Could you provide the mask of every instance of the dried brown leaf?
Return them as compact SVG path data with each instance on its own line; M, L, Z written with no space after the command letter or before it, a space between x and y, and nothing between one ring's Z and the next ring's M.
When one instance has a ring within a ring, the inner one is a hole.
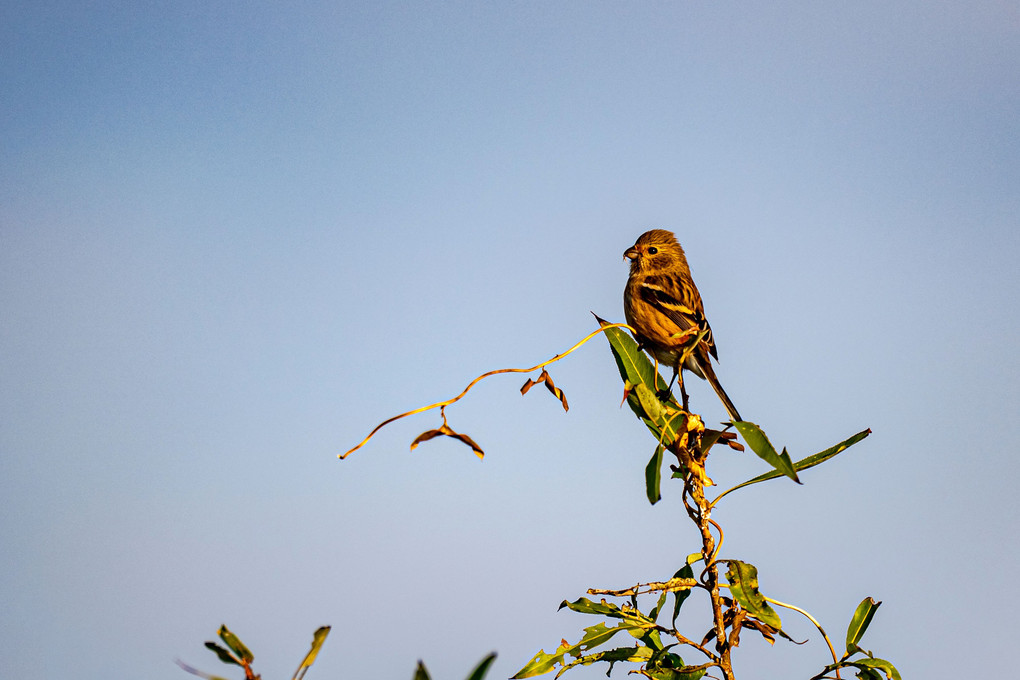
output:
M569 408L565 394L562 390L556 387L551 377L544 368L538 380L528 379L520 390L522 395L526 394L533 386L544 382L547 388L561 403L566 412Z
M546 386L553 395L560 400L565 412L569 410L569 408L565 394L560 388L556 387L552 379L544 369L542 375L544 375Z
M732 628L729 638L731 647L735 647L739 646L740 640L740 634L747 614L745 610L742 609L737 611L730 619L726 625ZM728 614L734 611L732 608L727 614Z
M435 429L424 432L414 439L409 448L413 450L421 443L445 434L439 429Z
M780 631L759 620L752 617L747 617L742 626L758 631L767 642L771 645L773 645L775 641L775 635Z
M445 423L440 428L427 431L419 435L411 444L410 449L413 450L421 443L439 436L447 436L456 439L469 446L481 460L484 456L484 452L472 438L465 434L457 433Z

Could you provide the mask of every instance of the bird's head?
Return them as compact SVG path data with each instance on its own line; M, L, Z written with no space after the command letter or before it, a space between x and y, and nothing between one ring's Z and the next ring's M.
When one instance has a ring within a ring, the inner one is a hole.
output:
M683 250L672 232L660 229L655 229L646 232L639 237L633 246L624 251L624 257L631 261L631 273L640 272L668 271L680 267L687 268L687 263Z

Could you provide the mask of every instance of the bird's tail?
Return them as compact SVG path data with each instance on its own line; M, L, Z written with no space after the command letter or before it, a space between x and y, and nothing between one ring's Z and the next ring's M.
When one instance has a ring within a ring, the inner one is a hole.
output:
M698 366L702 371L704 377L709 383L725 407L731 419L735 422L742 421L738 411L722 387L707 356L704 360L699 362Z

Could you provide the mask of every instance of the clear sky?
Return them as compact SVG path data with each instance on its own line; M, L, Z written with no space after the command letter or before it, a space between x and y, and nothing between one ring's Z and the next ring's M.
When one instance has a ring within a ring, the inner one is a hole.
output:
M673 229L685 246L720 348L719 376L743 414L800 459L869 426L875 434L839 458L805 474L802 488L780 480L730 497L714 515L727 530L724 555L758 564L765 593L814 612L838 643L854 606L868 594L884 602L864 644L894 661L906 677L996 677L1012 657L1017 635L1020 328L1020 11L1013 2L770 2L245 3L241 2L6 3L0 10L0 644L0 678L184 679L173 659L221 672L202 644L225 622L253 648L263 678L289 678L319 624L335 628L309 678L407 678L422 657L438 680L460 678L489 650L501 654L489 677L502 678L595 620L555 608L590 587L615 588L667 577L698 544L682 516L677 482L654 508L644 498L642 473L655 443L625 407L615 366L601 338L551 370L572 403L567 415L543 389L519 396L524 377L494 377L447 415L487 450L484 462L452 440L406 448L416 434L439 424L438 413L396 423L345 462L335 459L387 416L451 396L485 369L532 365L563 350L595 327L590 311L622 321L623 251L647 228ZM735 660L744 678L808 678L826 661L821 644L768 646L746 633ZM717 452L708 472L725 487L766 469L752 454ZM705 383L691 384L693 406L715 422L726 415ZM784 618L794 638L813 637L811 627L791 613Z

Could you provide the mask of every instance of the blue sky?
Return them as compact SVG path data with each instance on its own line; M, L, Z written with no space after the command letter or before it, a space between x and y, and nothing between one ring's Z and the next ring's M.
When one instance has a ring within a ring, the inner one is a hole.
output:
M472 435L489 454L481 463L456 442L433 441L409 453L410 440L439 422L436 414L394 424L345 462L335 459L387 416L451 396L484 370L533 365L567 348L595 326L590 312L622 321L623 251L648 227L672 229L685 246L720 348L719 376L741 412L799 459L869 426L875 434L833 462L805 474L803 488L777 481L728 498L715 515L727 530L725 555L758 564L766 593L811 610L837 640L858 601L869 594L884 602L865 642L911 677L943 676L947 662L975 677L998 675L1016 638L1018 483L1020 176L1020 12L1008 2L877 3L546 3L40 3L0 8L0 319L0 676L25 678L186 677L172 659L220 672L202 644L225 622L253 647L262 677L289 677L318 625L334 625L314 677L408 677L421 657L438 678L459 678L489 650L501 654L490 677L505 677L593 621L555 608L590 587L616 588L669 576L698 543L684 523L675 484L655 508L644 499L642 471L655 445L625 407L613 361L601 339L550 370L572 403L567 415L543 389L519 396L520 377L494 377L449 411L451 425ZM746 634L735 661L746 677L811 677L826 660L823 645L766 645ZM725 488L764 470L753 455L718 452L708 471ZM725 413L705 384L691 384L693 406L717 422ZM814 631L792 615L785 618L794 638Z

